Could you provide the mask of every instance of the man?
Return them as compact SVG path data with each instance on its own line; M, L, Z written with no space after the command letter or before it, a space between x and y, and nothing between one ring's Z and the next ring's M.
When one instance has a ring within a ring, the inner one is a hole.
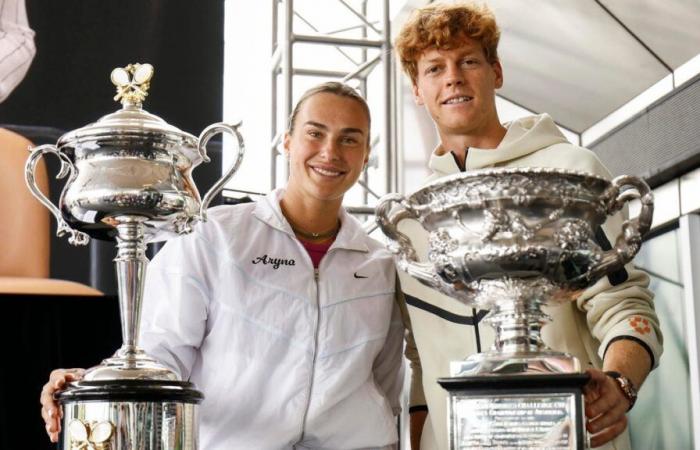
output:
M505 125L500 124L495 104L495 90L503 85L503 71L497 52L500 33L493 14L486 8L468 4L432 5L416 10L401 30L395 45L403 67L410 78L416 103L426 108L436 125L440 140L428 163L433 172L427 182L461 171L492 167L553 167L585 171L609 178L610 174L592 152L568 143L547 114L524 118ZM553 349L570 353L578 358L592 378L585 388L587 425L593 448L605 444L614 449L628 448L626 412L634 402L635 392L622 388L628 382L637 390L652 368L656 366L662 350L662 338L653 305L653 295L647 289L649 277L629 264L625 269L601 280L584 292L577 301L546 310L554 321L543 329L543 339ZM405 274L400 274L412 330L408 335L407 356L411 359L413 370L411 393L411 441L414 449L447 449L446 392L436 382L437 378L449 375L449 361L463 359L470 354L488 349L493 332L480 322L486 312L473 310L421 284ZM407 220L399 228L411 238L422 260L426 256L427 236L418 223ZM602 248L608 247L621 230L622 217L618 214L607 222L597 237Z

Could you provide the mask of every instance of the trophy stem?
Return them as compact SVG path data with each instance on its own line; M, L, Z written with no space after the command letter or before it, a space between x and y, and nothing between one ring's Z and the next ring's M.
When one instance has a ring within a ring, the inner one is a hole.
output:
M495 340L491 351L501 353L538 353L549 350L541 338L541 328L551 320L541 309L543 304L538 300L518 298L508 303L499 303L494 306L486 321L495 330Z
M544 277L513 278L505 278L480 280L476 298L477 304L489 304L491 311L485 321L495 332L494 344L488 352L475 354L462 361L454 361L451 365L451 376L466 376L502 374L543 374L580 372L580 364L576 358L568 354L555 351L549 348L541 338L541 328L552 320L541 309L559 288Z
M138 353L138 336L140 323L145 276L148 260L145 254L146 249L145 236L145 225L146 217L136 216L121 216L114 219L117 223L116 227L117 233L116 238L118 250L115 260L117 276L119 301L120 306L123 344L118 355L129 359Z

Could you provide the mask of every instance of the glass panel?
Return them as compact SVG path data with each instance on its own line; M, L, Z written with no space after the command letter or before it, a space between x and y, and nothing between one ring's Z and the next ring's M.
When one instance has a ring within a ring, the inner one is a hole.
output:
M664 337L664 350L659 367L650 374L643 386L637 403L629 416L630 435L633 449L637 450L693 448L691 425L690 389L685 323L683 317L683 286L680 282L678 242L678 230L673 230L646 242L636 261L638 265L652 274L650 288L655 294L655 304ZM661 415L659 405L667 405L670 398L673 402L672 407L665 407Z
M655 277L675 284L682 285L680 270L680 259L678 248L678 230L676 229L655 237L648 241L643 243L642 247L635 259L635 264L643 269ZM657 309L660 300L657 292Z

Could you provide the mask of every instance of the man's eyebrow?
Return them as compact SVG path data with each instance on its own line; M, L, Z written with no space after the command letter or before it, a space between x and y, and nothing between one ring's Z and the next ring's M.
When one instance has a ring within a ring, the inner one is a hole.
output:
M353 128L349 127L347 128L343 128L341 131L344 133L355 133L364 134L364 132L363 130L358 128Z
M473 56L473 55L478 53L478 49L470 49L462 52L458 54L458 57ZM431 64L429 63L443 62L445 59L445 57L441 55L428 59L423 61L426 61L424 62Z

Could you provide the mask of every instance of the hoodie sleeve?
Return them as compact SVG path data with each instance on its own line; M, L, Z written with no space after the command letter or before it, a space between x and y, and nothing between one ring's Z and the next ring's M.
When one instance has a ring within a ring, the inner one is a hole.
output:
M405 331L404 336L405 343L404 352L405 357L408 359L411 371L410 389L409 398L409 412L416 410L427 410L427 402L423 388L422 375L422 366L413 334L411 322L404 295L401 293L398 299L400 308L401 317Z
M373 369L374 376L377 383L388 400L394 415L397 416L401 413L401 394L403 389L404 377L404 364L402 352L403 344L404 327L401 319L400 306L400 301L403 301L401 291L398 282L398 276L396 276L396 288L391 320L387 337L383 348L376 359Z
M620 339L629 339L638 343L648 352L652 362L652 369L656 367L663 350L663 339L653 302L654 294L648 289L650 278L645 272L635 267L633 263L628 263L625 268L600 279L577 299L577 306L586 314L587 324L592 334L600 343L598 354L603 360L609 344ZM621 231L624 213L620 212L608 220L596 238L603 249L610 249Z

